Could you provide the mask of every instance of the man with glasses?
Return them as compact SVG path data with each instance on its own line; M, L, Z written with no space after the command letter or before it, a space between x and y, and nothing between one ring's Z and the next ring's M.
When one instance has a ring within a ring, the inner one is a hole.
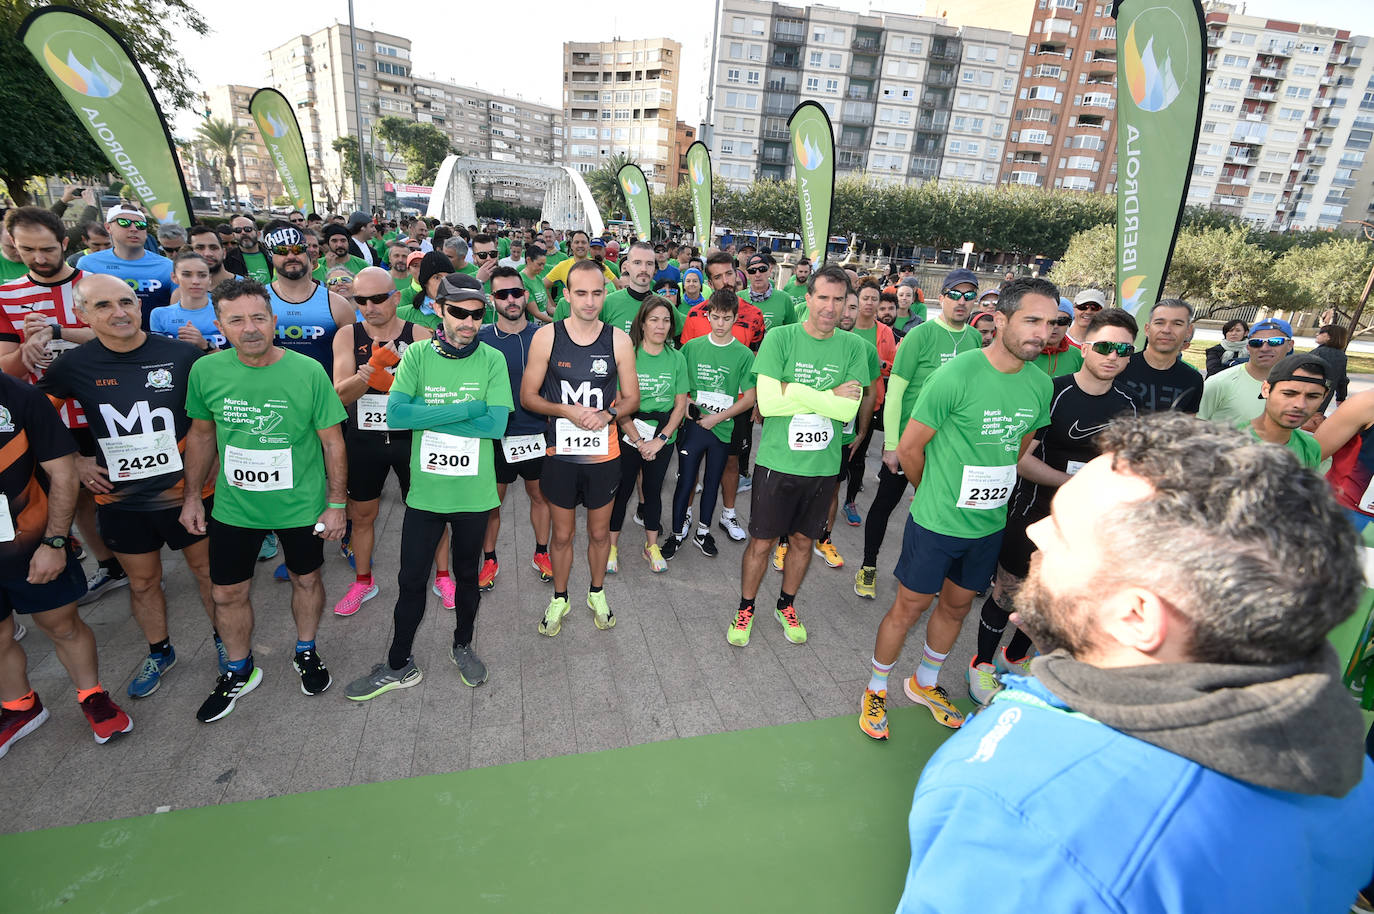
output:
M352 253L352 241L345 226L329 225L323 230L324 248L323 255L312 272L315 279L321 281L325 280L330 270L339 267L346 268L354 277L369 263Z
M1059 305L1060 315L1051 323L1050 334L1043 351L1033 364L1052 378L1074 373L1082 366L1082 355L1078 348L1072 345L1067 338L1067 332L1074 319L1073 305L1065 298L1061 298Z
M478 234L473 236L471 244L472 264L466 269L460 268L457 272L466 273L474 276L485 288L489 284L491 275L499 265L499 252L495 237L487 234Z
M1081 350L1088 327L1094 316L1102 311L1106 306L1106 300L1104 294L1100 291L1092 288L1083 290L1075 297L1073 305L1074 320L1067 333L1066 337L1072 345Z
M271 281L273 274L272 262L268 253L263 250L260 244L258 227L252 216L236 215L230 221L231 232L236 244L235 250L228 253L225 259L225 267L235 274L252 278L263 284Z
M288 216L288 221L294 226L300 229L305 229L307 224L306 216L301 210L293 210Z
M349 415L343 438L347 455L349 542L355 561L355 580L333 609L337 616L350 616L379 592L372 575L374 529L381 494L389 472L395 474L404 498L410 484L411 433L388 423L387 400L396 367L408 346L431 338L430 330L397 317L399 296L389 275L378 268L364 268L354 280L351 298L363 320L341 327L334 336L332 373L334 388ZM446 561L439 566L446 573Z
M170 304L172 288L172 261L166 257L148 250L145 246L148 236L149 222L147 216L131 206L117 203L107 211L105 224L112 240L111 249L86 255L78 261L77 268L85 273L102 273L116 276L130 285L138 296L142 312L143 327L148 327L148 316L154 308Z
M1203 379L1201 374L1180 357L1192 334L1192 307L1180 299L1165 299L1153 305L1144 332L1147 342L1146 349L1135 353L1114 384L1128 394L1141 412L1173 409L1196 414L1203 392Z
M975 654L967 672L969 694L980 705L986 705L1000 686L997 676L1006 673L1029 674L1032 644L1026 634L1018 630L1004 649L997 650L1009 619L1011 596L1027 576L1034 547L1026 529L1049 515L1050 503L1059 487L1099 454L1096 438L1115 418L1137 414L1134 402L1112 383L1132 358L1138 325L1126 311L1114 309L1097 312L1084 333L1083 364L1075 373L1054 378L1048 425L1037 433L1033 448L1017 462L1018 479L1009 503L993 592L982 607Z
M774 264L770 255L760 253L748 258L745 269L748 285L745 294L740 297L759 309L764 319L765 331L796 322L797 318L790 295L772 287L771 280Z
M174 260L187 243L187 231L179 225L168 223L157 226L157 236L160 252L167 258Z
M667 244L659 242L654 244L653 249L655 263L654 276L655 283L661 278L669 279L678 284L681 280L680 268L669 260L669 250Z
M1281 319L1269 318L1255 323L1247 339L1249 360L1214 375L1206 379L1198 412L1199 418L1233 426L1254 418L1261 389L1272 367L1293 350L1293 338L1291 324Z

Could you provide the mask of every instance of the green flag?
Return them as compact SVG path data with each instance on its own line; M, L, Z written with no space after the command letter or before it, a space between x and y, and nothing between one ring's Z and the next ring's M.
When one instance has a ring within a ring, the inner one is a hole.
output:
M640 167L633 164L626 164L617 172L617 180L622 189L632 223L639 240L650 241L652 222L648 184Z
M807 257L818 267L826 256L835 175L833 131L828 116L819 103L807 100L796 107L788 120L800 213L802 246Z
M1203 11L1198 0L1118 0L1112 12L1117 21L1118 64L1117 227L1117 299L1120 306L1136 315L1143 330L1150 308L1160 299L1182 213L1202 115L1206 45Z
M281 92L272 88L260 88L250 99L249 110L259 128L263 143L266 147L294 207L308 214L315 210L309 166L303 138L291 105Z
M18 38L31 52L129 188L129 195L137 197L152 216L162 223L190 223L192 213L181 170L166 123L148 82L126 45L93 16L68 8L45 7L31 12L19 29Z
M709 149L703 142L698 140L689 147L686 154L689 183L689 190L694 220L694 232L697 242L704 250L711 242L712 175Z

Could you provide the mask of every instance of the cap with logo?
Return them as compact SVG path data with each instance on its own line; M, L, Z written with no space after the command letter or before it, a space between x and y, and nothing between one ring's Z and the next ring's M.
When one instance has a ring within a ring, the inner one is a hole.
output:
M115 204L108 209L104 221L108 223L121 216L146 221L148 217L141 211L126 204Z
M941 293L945 293L956 286L962 284L971 284L976 290L979 285L979 279L973 271L962 268L957 268L947 273L942 282Z
M483 290L482 283L473 275L461 273L451 273L442 280L437 290L435 298L440 303L454 303L466 301L478 301L486 303L487 297Z
M1249 336L1254 337L1265 331L1272 331L1277 330L1290 339L1293 339L1293 331L1291 325L1288 321L1277 318L1266 318L1254 324L1251 328Z

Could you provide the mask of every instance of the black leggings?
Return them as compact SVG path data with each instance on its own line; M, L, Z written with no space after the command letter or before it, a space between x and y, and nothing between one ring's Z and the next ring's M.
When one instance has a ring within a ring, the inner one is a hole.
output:
M414 638L425 612L427 588L434 555L446 527L451 531L451 570L456 586L454 647L471 645L480 598L478 576L483 554L482 549L489 511L443 514L407 507L402 526L398 580L398 596L394 611L394 633L387 660L392 669L401 669L411 657Z
M705 467L698 523L708 527L713 516L720 483L729 454L730 444L719 439L713 431L703 429L694 421L685 422L678 437L678 476L672 504L672 534L676 535L686 521L686 513L692 501L698 470L704 459Z
M621 476L610 520L610 532L618 532L622 529L628 502L636 493L636 479L642 475L642 506L641 515L646 531L661 532L662 488L673 457L674 445L665 444L652 461L643 461L638 450L622 441L620 449Z
M900 502L907 488L908 481L904 474L891 472L884 463L879 472L879 485L866 520L864 539L864 554L862 565L866 567L876 567L876 561L884 538L891 513Z
M842 477L846 483L846 496L843 504L854 502L863 484L863 476L866 466L866 457L873 434L874 428L871 423L869 428L864 437L858 442L858 446L852 457L847 457L842 467Z

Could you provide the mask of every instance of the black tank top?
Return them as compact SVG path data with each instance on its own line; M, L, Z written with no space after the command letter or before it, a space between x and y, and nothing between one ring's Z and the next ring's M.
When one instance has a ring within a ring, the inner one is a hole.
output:
M618 374L614 352L614 328L605 322L598 336L590 345L580 346L567 333L564 320L554 322L554 340L540 395L551 402L568 405L575 404L599 410L610 408L615 399L618 385ZM568 456L561 458L578 463L602 462L619 457L618 430L612 421L609 437L609 453L605 456ZM555 418L549 417L546 429L546 441L552 455L555 442Z
M355 369L359 369L370 360L374 341L368 334L366 327L362 322L356 322L353 326L353 353L355 361ZM403 355L406 348L414 342L413 333L415 325L408 321L403 321L403 328L394 340L398 355ZM358 425L357 410L357 400L347 406L350 428L356 430ZM381 394L377 389L370 386L365 394ZM395 367L388 369L394 376Z

